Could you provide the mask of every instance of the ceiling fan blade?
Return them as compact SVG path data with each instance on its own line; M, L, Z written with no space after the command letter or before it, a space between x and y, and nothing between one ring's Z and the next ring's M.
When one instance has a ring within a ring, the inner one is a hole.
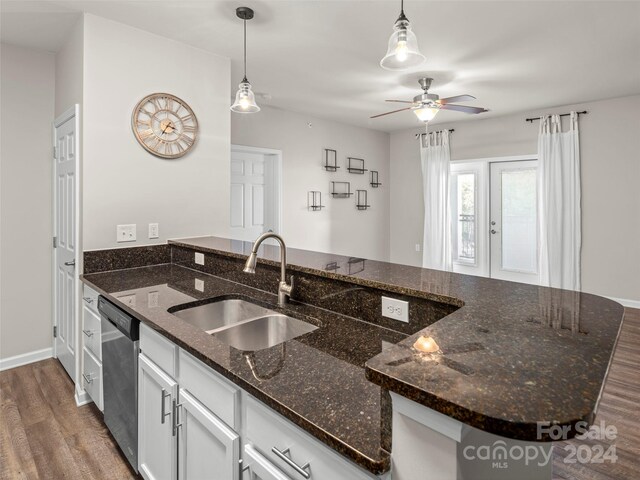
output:
M462 112L470 114L477 114L489 111L480 107L465 106L449 104L445 104L440 106L440 110L450 110Z
M371 119L376 118L387 115L399 112L402 111L409 110L413 107L408 107L404 108L388 112L376 115L370 117Z
M384 100L387 102L404 103L409 104L411 104L415 103L413 101L395 100Z
M443 98L437 101L437 103L439 103L443 105L445 104L458 102L462 102L469 101L477 99L476 98L470 95L460 95L451 97Z

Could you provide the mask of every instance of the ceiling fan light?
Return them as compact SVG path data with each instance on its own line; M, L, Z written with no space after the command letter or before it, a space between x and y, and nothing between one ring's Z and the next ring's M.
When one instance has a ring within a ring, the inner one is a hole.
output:
M420 53L416 35L412 30L409 21L404 18L399 18L394 25L394 31L389 40L387 53L382 59L380 63L381 67L390 70L399 71L418 66L424 62L425 57Z
M230 107L231 111L238 113L255 113L261 111L255 100L255 96L251 89L251 85L245 78L239 85L234 104Z
M425 122L429 122L435 117L439 110L437 107L423 107L419 108L413 109L413 111L420 121Z

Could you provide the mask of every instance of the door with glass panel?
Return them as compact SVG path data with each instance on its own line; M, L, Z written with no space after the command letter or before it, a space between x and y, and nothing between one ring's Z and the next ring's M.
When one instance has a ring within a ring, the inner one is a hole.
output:
M489 217L490 261L490 277L499 279L534 284L539 283L538 262L537 170L537 161L515 161L490 163L490 204Z
M450 190L452 255L453 271L470 275L489 276L487 213L488 203L487 199L488 187L488 163L477 161L475 162L453 163L451 167L451 186Z

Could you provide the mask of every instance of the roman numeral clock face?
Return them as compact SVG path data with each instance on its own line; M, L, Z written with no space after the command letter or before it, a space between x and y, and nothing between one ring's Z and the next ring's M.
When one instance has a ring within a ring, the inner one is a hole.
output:
M198 123L195 115L189 106L182 100L172 95L164 93L155 93L144 98L138 103L133 112L132 119L132 126L136 139L147 151L161 158L172 159L181 157L191 150L195 144L198 131Z

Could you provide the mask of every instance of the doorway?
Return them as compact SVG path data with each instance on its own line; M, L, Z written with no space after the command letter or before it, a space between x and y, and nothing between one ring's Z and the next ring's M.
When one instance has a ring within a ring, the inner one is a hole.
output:
M451 186L452 236L453 271L517 282L539 284L538 263L537 161L534 156L486 159L451 163Z
M281 186L282 152L278 150L232 145L231 149L230 220L230 234L232 239L248 241L253 241L263 233L270 231L281 234Z
M79 161L79 106L77 105L55 119L53 127L54 153L53 215L55 236L53 240L54 252L53 256L54 270L54 353L70 376L75 381L76 366L77 322L77 272L79 233L78 223L79 181L77 176Z

